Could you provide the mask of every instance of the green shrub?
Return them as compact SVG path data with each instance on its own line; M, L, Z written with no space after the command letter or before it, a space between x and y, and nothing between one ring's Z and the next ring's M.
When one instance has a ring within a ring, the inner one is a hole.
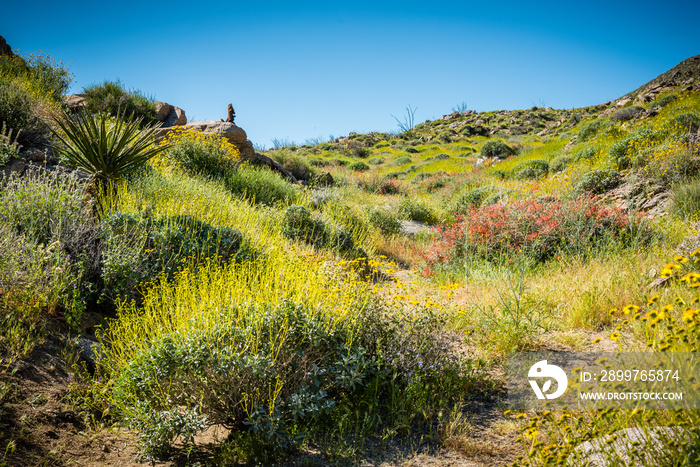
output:
M620 109L613 113L610 118L614 121L621 122L627 121L637 117L643 112L644 112L644 108L640 106L633 106L621 109Z
M413 147L409 147L404 150L409 153L415 154L419 152L419 150Z
M666 135L663 131L653 131L647 128L643 128L630 135L626 138L619 141L612 146L609 151L609 155L612 163L617 170L623 170L632 166L641 147L647 147L654 143L664 140Z
M169 278L182 266L192 267L203 262L207 258L214 261L249 260L255 256L252 250L248 247L239 231L228 227L215 227L190 216L179 216L161 219L155 219L139 214L112 212L103 219L103 255L102 276L104 283L103 299L113 300L117 297L135 299L140 297L139 285L153 280L164 274Z
M154 124L158 122L158 118L153 105L153 99L148 98L137 91L129 91L125 90L119 81L106 81L103 83L90 86L84 88L83 93L86 100L86 109L93 113L105 113L112 116L123 115L129 116L133 114L135 118L140 118L144 124Z
M574 159L577 162L583 161L592 162L597 157L598 148L594 146L587 146L575 154Z
M393 213L388 210L380 208L373 208L369 214L369 222L381 231L384 235L395 235L401 233L402 226L400 221Z
M29 83L17 79L7 80L0 76L0 123L4 123L12 132L13 136L19 144L25 147L38 147L48 142L49 128L40 117L42 110L42 101L32 90Z
M450 156L448 154L444 153L440 153L430 159L435 160L446 160L450 159Z
M344 229L328 226L323 221L314 219L310 211L305 207L301 205L292 205L286 209L284 216L283 233L289 238L307 243L319 248L329 248L335 250L340 253L348 253L355 249L354 241L351 234Z
M479 207L482 203L489 195L491 191L488 187L474 187L458 195L450 204L449 210L454 213L460 215L464 215L472 208Z
M298 180L308 181L312 179L314 175L314 171L306 160L298 155L294 154L290 151L286 149L272 153L272 158L278 162Z
M370 166L366 164L363 162L358 161L350 165L349 168L354 171L360 171L358 172L366 171L370 169Z
M700 127L700 116L696 113L690 112L686 112L675 116L671 119L669 121L667 125L669 129L675 133L685 134L697 132Z
M417 200L406 197L400 201L398 208L398 214L401 219L411 220L428 224L433 224L437 222L437 217L429 207Z
M486 157L490 157L505 158L511 155L515 154L515 150L504 142L499 140L494 141L488 141L482 146L481 151L482 156Z
M550 169L552 173L556 173L561 172L566 169L566 167L570 164L573 159L571 156L566 155L562 155L557 157L553 159L550 165Z
M651 104L650 108L659 107L663 108L664 107L678 99L678 96L674 94L669 94L658 99L654 102Z
M4 166L12 159L18 157L20 149L20 145L16 141L16 134L3 122L0 128L0 167Z
M240 160L240 155L238 149L225 139L217 135L201 132L197 130L176 129L169 132L159 145L166 147L161 156L157 159L156 164L180 169L191 175L201 175L217 177L222 177L236 168Z
M579 132L577 142L584 142L596 136L598 132L604 125L603 120L598 119L590 122L583 126Z
M549 163L544 160L530 160L517 164L511 171L516 179L536 179L546 177L549 171Z
M367 162L372 165L380 165L384 163L385 162L384 158L378 157L367 160L369 161Z
M293 185L276 173L266 168L260 168L248 166L242 166L237 169L228 173L225 178L225 187L236 195L240 195L252 200L257 203L268 205L272 205L278 203L292 202L297 198L297 193Z
M599 169L595 169L590 172L586 173L578 183L574 189L578 192L586 192L596 194L600 194L610 190L618 186L621 181L621 177L620 173L612 169L605 170Z
M412 162L411 158L407 156L401 156L394 159L393 164L396 166L400 166Z

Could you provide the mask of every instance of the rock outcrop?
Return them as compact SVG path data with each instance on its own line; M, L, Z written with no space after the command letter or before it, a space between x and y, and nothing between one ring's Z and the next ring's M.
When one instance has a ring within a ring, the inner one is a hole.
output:
M0 55L7 55L11 57L15 55L12 51L12 48L8 45L4 37L0 36Z
M181 125L185 125L187 122L187 118L184 110L180 108L161 101L154 102L154 108L159 120L162 124L163 127L169 127Z

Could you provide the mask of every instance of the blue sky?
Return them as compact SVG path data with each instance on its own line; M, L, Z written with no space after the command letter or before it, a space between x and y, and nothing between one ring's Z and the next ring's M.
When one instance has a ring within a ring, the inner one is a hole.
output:
M700 1L633 2L593 1L499 2L445 1L401 2L365 1L343 2L218 2L138 2L129 0L120 2L12 2L1 9L0 33L12 47L28 53L39 50L67 63L75 76L72 92L80 92L84 86L119 79L126 86L185 109L189 119L225 119L227 103L234 103L238 123L256 145L270 147L273 138L301 143L308 139L344 136L350 132L391 131L398 129L392 114L402 118L408 105L416 109L416 122L439 117L463 102L477 111L526 108L535 105L569 108L598 104L620 96L636 88L690 56L700 54Z

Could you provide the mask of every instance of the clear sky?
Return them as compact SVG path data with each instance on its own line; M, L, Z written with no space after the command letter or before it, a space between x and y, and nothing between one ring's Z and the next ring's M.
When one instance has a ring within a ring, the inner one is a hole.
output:
M344 136L350 132L391 131L398 129L392 114L402 118L408 105L416 109L416 122L441 117L463 102L477 111L526 108L536 105L568 108L599 104L635 89L690 56L700 54L700 1L537 1L346 1L342 2L218 1L39 1L30 2L8 1L0 8L0 33L12 47L28 53L40 50L67 63L75 76L72 92L79 93L84 86L119 79L126 86L185 109L189 120L225 119L227 103L234 103L238 123L256 145L270 147L273 138L301 143L308 139Z

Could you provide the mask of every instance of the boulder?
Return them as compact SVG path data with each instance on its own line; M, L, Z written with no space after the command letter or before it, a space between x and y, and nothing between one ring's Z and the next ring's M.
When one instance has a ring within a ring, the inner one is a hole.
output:
M71 95L67 95L63 96L63 100L68 107L73 111L78 110L82 107L87 106L87 99L84 95L80 94L75 94Z
M248 141L246 132L244 130L233 123L209 120L207 121L190 122L184 125L186 129L195 129L210 133L214 133L226 138L235 146L239 148L245 146Z
M629 98L621 98L616 102L616 106L619 107L621 107L631 102L632 100Z
M165 121L169 115L171 111L172 107L170 104L164 102L158 101L153 104L153 106L158 118L161 122Z
M163 121L163 126L166 127L179 126L187 124L187 118L184 110L178 107L171 106L168 116Z
M14 56L12 49L7 43L5 39L1 36L0 37L0 55L7 55L11 57Z

